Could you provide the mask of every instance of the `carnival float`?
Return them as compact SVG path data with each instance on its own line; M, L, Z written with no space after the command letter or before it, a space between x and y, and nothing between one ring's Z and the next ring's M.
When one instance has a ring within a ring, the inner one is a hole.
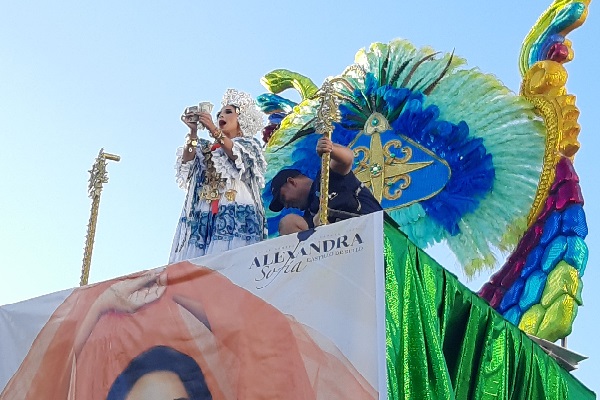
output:
M582 281L588 257L584 203L575 166L580 128L575 96L567 92L566 64L575 57L567 34L585 22L590 1L557 0L544 12L524 40L519 60L522 83L517 95L494 76L468 66L457 52L443 53L399 39L358 50L353 63L318 86L307 76L280 68L261 77L267 92L256 99L270 122L264 130L265 154L269 167L263 197L266 205L271 201L270 179L282 168L295 168L312 179L329 161L314 154L315 142L324 134L355 152L354 174L369 187L386 212L327 225L327 196L321 195L321 226L304 234L277 237L277 224L285 213L267 212L270 239L255 245L93 285L86 285L100 192L106 180L106 160L118 161L118 156L101 151L91 175L90 192L93 202L80 288L50 297L50 305L36 315L37 302L10 311L33 332L20 338L14 327L1 327L20 350L12 360L2 360L2 399L47 398L112 398L128 378L123 375L139 357L162 345L195 359L203 387L186 390L190 398L216 398L543 399L593 399L596 395L569 373L585 358L565 347L582 300ZM422 250L435 243L446 243L468 276L493 270L502 256L507 260L475 294ZM125 285L138 285L151 299L135 310L94 314L92 326L81 341L81 332L99 300ZM280 95L289 88L299 92L300 102ZM328 177L323 173L320 193L327 193ZM155 363L170 357L162 352Z

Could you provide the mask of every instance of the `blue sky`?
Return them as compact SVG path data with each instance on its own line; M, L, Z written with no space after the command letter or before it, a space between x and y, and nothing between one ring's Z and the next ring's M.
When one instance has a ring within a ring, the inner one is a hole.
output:
M298 2L231 1L227 2L159 1L48 2L26 1L4 2L0 16L0 176L2 187L0 203L0 266L4 277L0 281L0 304L12 303L78 285L91 200L87 196L88 172L100 148L123 157L120 163L108 163L109 178L102 195L90 279L92 283L166 263L184 195L174 182L174 149L183 143L186 130L178 118L184 107L206 99L218 105L225 88L234 87L257 95L265 92L258 79L277 67L301 72L318 84L352 64L355 52L373 42L404 38L419 46L429 45L439 51L452 51L468 60L469 66L494 74L513 91L519 91L518 55L523 38L550 2L512 0L500 2L424 0L416 1L329 2L313 0ZM585 306L580 308L568 346L590 357L575 374L586 385L599 393L600 351L595 343L599 326L595 315L600 303L600 274L596 249L600 248L600 191L594 183L598 161L600 121L596 112L600 87L596 74L599 64L593 39L600 37L600 14L592 3L587 23L570 35L576 59L567 65L569 92L576 95L582 129L575 166L581 180L590 234L586 240L591 251L582 290ZM486 273L469 283L445 248L435 248L431 254L472 288L477 290L490 274Z

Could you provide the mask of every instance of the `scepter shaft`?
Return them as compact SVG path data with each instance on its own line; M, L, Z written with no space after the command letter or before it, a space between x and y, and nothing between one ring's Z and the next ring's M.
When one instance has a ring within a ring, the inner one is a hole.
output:
M120 156L108 153L106 153L101 149L92 168L89 172L90 176L88 188L88 195L92 199L92 203L85 244L83 262L80 281L80 287L88 284L94 242L101 194L103 188L103 184L108 182L108 176L106 168L106 160L110 160L116 162L120 161Z
M333 130L333 122L339 120L339 112L338 108L339 100L336 96L340 95L335 91L334 83L340 83L352 92L352 88L345 78L340 77L330 78L325 81L318 94L321 98L321 103L317 115L316 131L321 133L331 141ZM328 222L328 210L330 168L331 154L327 152L322 155L321 164L320 200L319 215L319 223L325 226Z
M333 123L337 114L337 107L334 98L334 88L332 82L328 80L323 84L321 96L321 104L317 114L318 118L317 123L317 131L322 133L326 137L331 140L333 129ZM328 222L329 177L331 154L327 152L322 155L321 162L321 170L319 216L320 225L326 225Z

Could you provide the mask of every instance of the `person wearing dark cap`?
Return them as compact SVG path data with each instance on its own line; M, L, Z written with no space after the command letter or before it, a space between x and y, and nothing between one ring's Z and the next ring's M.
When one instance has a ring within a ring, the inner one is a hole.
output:
M329 223L382 210L381 206L367 187L359 181L351 170L354 159L354 155L351 149L334 143L324 135L317 143L316 151L321 156L326 153L331 154L329 185ZM319 201L320 171L314 181L296 169L283 169L276 174L271 183L271 190L273 198L268 208L274 212L278 212L285 208L295 208L304 211L304 215L289 214L282 218L279 224L279 235L294 233L313 228L318 221Z

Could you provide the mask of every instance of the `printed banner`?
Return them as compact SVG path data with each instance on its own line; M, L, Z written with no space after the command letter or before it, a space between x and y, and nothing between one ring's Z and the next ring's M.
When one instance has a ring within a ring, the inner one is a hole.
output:
M383 223L381 214L372 214L293 235L273 239L218 255L207 256L128 276L0 308L0 332L2 336L0 373L1 399L303 399L387 399L385 369L385 311L383 281Z

